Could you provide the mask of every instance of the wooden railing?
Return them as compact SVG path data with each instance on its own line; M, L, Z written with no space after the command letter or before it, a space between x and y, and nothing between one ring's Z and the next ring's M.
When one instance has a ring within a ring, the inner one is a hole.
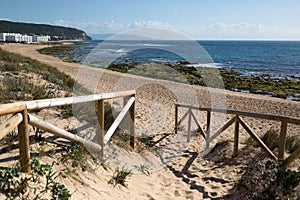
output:
M286 158L284 158L284 155L286 143L287 130L288 124L293 124L300 125L300 119L282 116L266 114L247 112L232 110L218 109L197 107L189 105L181 104L175 104L175 133L177 134L178 129L180 125L187 116L188 118L188 126L187 141L190 142L191 127L192 117L196 124L201 134L206 141L206 145L208 148L210 143L230 126L235 123L234 136L234 143L233 158L238 154L239 134L239 126L241 125L246 131L259 145L267 154L271 158L277 160L283 160L283 166L286 167L290 164L296 159L300 157L300 147L296 149L293 153ZM267 146L260 138L249 126L241 117L249 117L277 121L281 122L281 127L279 139L278 144L278 155L276 156ZM212 135L210 130L211 124L211 118L212 112L231 114L235 116L229 120ZM207 117L206 122L207 126L206 131L204 131L192 110L196 110L203 111L207 113ZM178 111L179 107L186 108L188 109L179 121L178 117Z
M31 125L45 131L53 134L59 137L64 138L73 142L81 143L86 147L100 152L100 154L103 158L104 152L104 146L110 139L128 112L129 112L131 118L130 123L130 132L131 136L130 143L133 149L135 144L135 90L125 91L109 93L97 94L92 95L61 98L48 99L29 101L6 104L0 104L0 116L5 115L14 114L6 122L0 125L0 139L4 138L9 133L18 126L19 150L21 167L26 171L30 171L30 148L29 140L28 125ZM100 140L98 144L62 129L27 113L30 110L42 109L47 108L60 106L78 104L87 102L96 102L96 111L98 122L100 126ZM105 135L104 126L104 102L105 100L124 97L124 106L123 108Z
M5 115L14 114L13 116L9 118L6 122L0 125L0 129L1 133L0 139L4 138L10 132L17 127L18 127L19 152L20 156L20 163L22 168L26 171L30 171L30 156L29 145L28 124L28 118L27 114L26 103L24 102L16 102L18 103L4 104L0 105L0 116Z

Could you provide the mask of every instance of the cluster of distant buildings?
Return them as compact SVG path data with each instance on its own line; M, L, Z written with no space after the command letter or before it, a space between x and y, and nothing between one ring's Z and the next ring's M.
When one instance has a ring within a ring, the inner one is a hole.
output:
M25 35L18 33L0 33L0 42L12 42L29 43L48 42L50 40L50 36L46 35L45 36L33 35Z

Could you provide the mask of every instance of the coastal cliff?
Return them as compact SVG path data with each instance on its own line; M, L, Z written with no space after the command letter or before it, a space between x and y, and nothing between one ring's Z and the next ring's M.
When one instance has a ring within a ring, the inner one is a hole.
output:
M14 22L2 20L0 20L0 32L14 33L18 33L32 35L49 35L51 38L51 40L91 40L91 37L87 35L84 31L73 28L60 26L56 26L45 24L24 23L18 22Z

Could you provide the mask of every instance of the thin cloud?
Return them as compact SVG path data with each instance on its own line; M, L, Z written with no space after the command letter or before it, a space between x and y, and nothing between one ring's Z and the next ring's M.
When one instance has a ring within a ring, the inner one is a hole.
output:
M154 21L137 22L135 22L129 25L128 28L169 28L169 29L173 27L170 24L161 22L161 21L154 20Z
M223 22L217 22L219 23L212 24L209 26L209 30L214 31L257 31L261 30L264 26L263 25L259 23L253 24L247 23L231 24L227 24Z
M63 20L57 20L53 23L56 25L64 26L68 27L72 27L80 29L90 33L112 33L124 30L124 25L117 23L113 20L104 23L92 22L74 22Z
M170 29L173 27L167 23L164 23L160 21L155 20L151 21L137 21L130 24L120 24L113 20L106 22L102 23L94 22L72 22L61 19L55 21L54 24L57 25L69 27L72 27L80 29L92 34L115 33L116 33L132 29L141 28L166 28Z

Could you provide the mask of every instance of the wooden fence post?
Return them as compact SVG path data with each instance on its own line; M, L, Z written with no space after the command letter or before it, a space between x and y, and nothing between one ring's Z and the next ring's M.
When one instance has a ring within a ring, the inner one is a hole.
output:
M236 116L235 119L235 125L234 140L234 149L232 157L236 157L238 153L238 149L239 137L239 123L238 116Z
M130 144L133 149L135 148L135 99L129 110L131 120L130 121L130 131L131 135L130 140ZM135 98L135 95L130 96Z
M188 129L187 138L187 142L190 142L191 126L191 119L192 113L190 112L192 112L190 107L188 112L189 112L188 116L189 114L188 119Z
M100 127L100 139L98 136L98 142L101 146L102 150L101 148L101 151L100 155L103 159L104 155L104 136L105 130L104 117L105 117L104 115L105 111L104 104L104 100L98 100L96 104L97 104L96 109L97 107L97 112L96 110L97 115L98 123Z
M22 112L23 120L18 126L18 133L19 147L20 161L22 170L29 172L31 171L30 158L30 147L29 142L28 123L28 117L27 108L25 108Z
M179 133L178 132L178 106L179 105L175 104L175 134Z
M206 138L206 148L209 148L209 142L208 142L210 138L210 131L211 117L211 111L207 111L207 123Z
M281 129L279 141L278 147L279 145L278 154L278 159L284 159L284 155L286 143L287 126L287 122L284 118L281 123Z

